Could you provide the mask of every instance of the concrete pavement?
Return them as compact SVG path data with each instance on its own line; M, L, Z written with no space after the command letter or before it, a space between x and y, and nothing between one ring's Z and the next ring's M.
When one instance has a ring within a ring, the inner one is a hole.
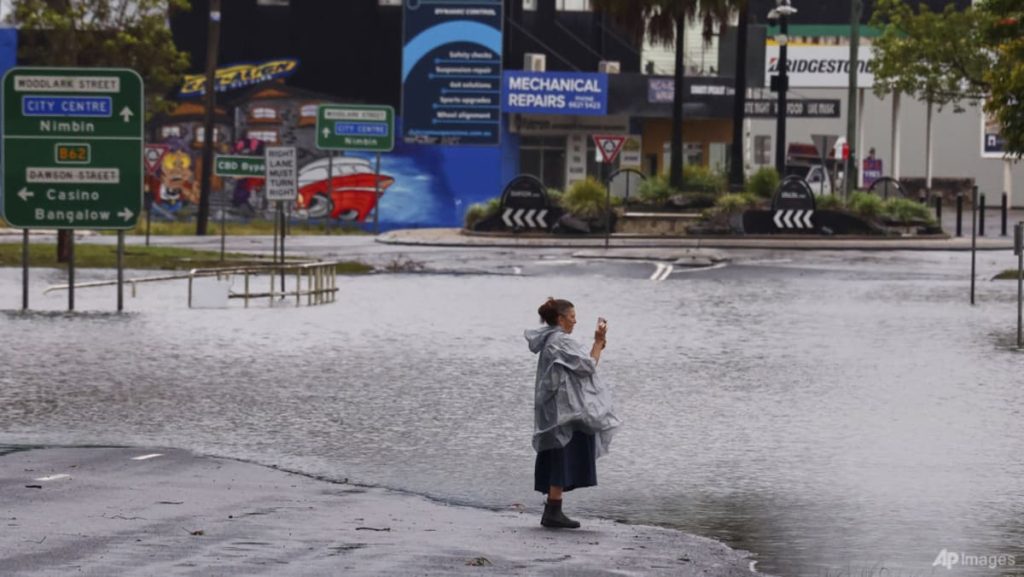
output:
M972 241L971 237L951 238L927 238L917 237L895 238L865 237L831 237L804 235L695 237L642 237L613 235L608 244L611 249L633 248L737 249L798 250L843 250L962 251L971 249ZM530 248L563 248L604 249L606 239L599 237L578 237L535 234L498 234L468 233L456 228L392 230L377 237L377 242L394 245L422 246ZM1012 250L1012 237L987 237L977 238L977 249L982 250Z
M657 527L629 525L608 520L582 519L581 530L553 531L539 527L539 504L514 504L496 511L456 506L384 489L329 482L243 462L160 448L45 448L0 454L0 574L8 577L74 575L97 576L176 576L265 575L277 577L320 575L372 576L445 575L673 576L734 577L754 575L752 559L715 541Z

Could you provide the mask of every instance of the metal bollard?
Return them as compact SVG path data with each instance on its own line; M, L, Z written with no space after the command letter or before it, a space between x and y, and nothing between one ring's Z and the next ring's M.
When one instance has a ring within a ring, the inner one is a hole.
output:
M938 223L940 230L942 227L942 199L941 195L935 198L935 208L936 220Z
M978 208L978 236L985 236L985 211L986 205L985 194L980 194L980 198Z
M1001 236L1007 236L1008 232L1007 226L1008 220L1008 197L1007 193L1003 192L1001 202Z
M958 192L956 202L956 234L957 238L962 236L962 228L963 206L963 194Z

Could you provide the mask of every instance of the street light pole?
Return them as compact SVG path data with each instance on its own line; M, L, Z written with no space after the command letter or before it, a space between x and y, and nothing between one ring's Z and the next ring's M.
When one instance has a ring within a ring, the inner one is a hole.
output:
M785 173L786 120L787 109L788 67L787 53L788 33L788 20L785 14L779 13L779 34L777 38L779 45L779 77L777 86L778 94L778 104L777 117L775 167L781 178Z
M768 19L779 23L779 32L776 37L779 48L778 68L779 72L776 81L775 88L778 92L775 166L780 177L785 175L786 143L787 93L788 87L788 17L797 13L797 9L791 6L791 0L776 0L776 7L769 12Z

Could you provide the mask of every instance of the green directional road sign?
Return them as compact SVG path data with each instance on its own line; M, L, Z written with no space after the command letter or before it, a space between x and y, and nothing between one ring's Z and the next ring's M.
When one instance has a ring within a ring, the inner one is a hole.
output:
M265 158L261 156L221 155L216 155L214 165L214 175L225 177L248 178L265 178Z
M319 105L318 110L316 128L317 140L316 147L323 150L366 151L388 152L394 148L394 109L389 106Z
M128 229L134 226L141 210L143 189L143 81L135 71L126 69L74 68L32 68L12 68L4 75L2 97L2 201L0 211L7 222L16 228Z

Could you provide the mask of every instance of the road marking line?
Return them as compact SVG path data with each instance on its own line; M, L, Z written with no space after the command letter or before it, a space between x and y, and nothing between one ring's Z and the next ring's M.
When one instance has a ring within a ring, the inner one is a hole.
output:
M649 280L656 281L660 280L660 276L665 268L666 265L663 263L657 262L659 263L655 263L657 267L655 271L651 276Z
M695 273L713 270L722 268L727 267L728 263L717 263L713 265L705 267L686 267L674 272L681 273Z
M57 475L52 475L44 477L33 479L36 481L52 481L66 478L70 478L70 474L55 474Z
M667 264L664 272L661 277L657 280L662 281L663 281L667 279L669 275L673 272L673 265L669 264Z
M150 454L134 457L130 460L141 461L146 460L162 456L164 454L156 453L154 454Z

